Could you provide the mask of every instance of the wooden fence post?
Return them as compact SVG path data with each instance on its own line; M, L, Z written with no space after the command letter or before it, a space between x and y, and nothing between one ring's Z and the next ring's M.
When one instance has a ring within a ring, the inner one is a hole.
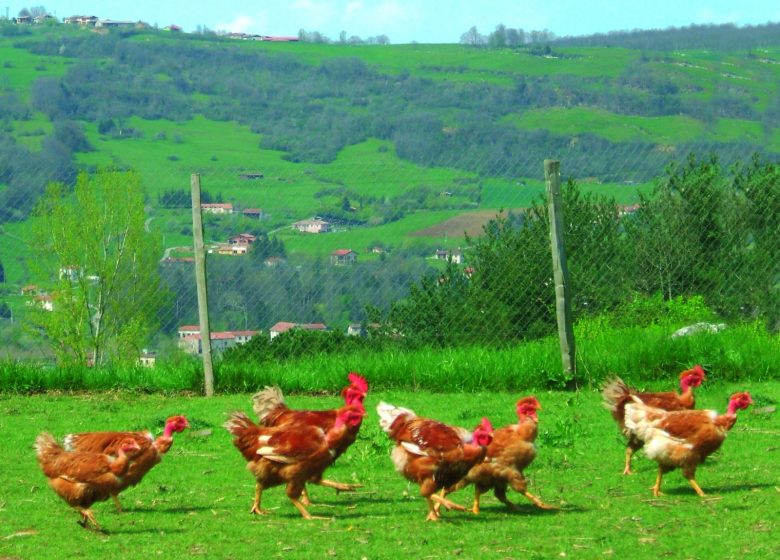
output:
M199 174L191 174L192 215L194 246L195 272L196 279L200 332L203 362L205 395L209 397L213 396L213 368L211 351L206 274L206 266L201 207L201 190Z
M569 275L567 267L563 229L563 213L561 197L560 170L560 162L556 160L544 160L545 179L547 188L549 219L555 289L557 323L563 369L569 376L569 380L566 385L568 389L575 389L579 386L576 374L575 345L571 308Z

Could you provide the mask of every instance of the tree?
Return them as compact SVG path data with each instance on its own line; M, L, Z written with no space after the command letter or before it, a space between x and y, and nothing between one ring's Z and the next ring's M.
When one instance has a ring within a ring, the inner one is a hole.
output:
M73 194L69 193L62 183L51 183L36 209L37 222L34 228L34 252L30 267L51 280L52 310L36 309L30 320L49 337L59 363L93 363L98 366L110 361L132 364L154 328L163 296L157 262L162 250L160 240L144 229L144 195L138 173L104 170L92 175L83 172L78 176Z
M4 267L1 261L0 262L0 283L4 283L5 281L5 276Z
M473 46L479 46L484 45L485 41L485 37L480 34L476 26L472 26L467 32L461 35L460 42L462 44Z

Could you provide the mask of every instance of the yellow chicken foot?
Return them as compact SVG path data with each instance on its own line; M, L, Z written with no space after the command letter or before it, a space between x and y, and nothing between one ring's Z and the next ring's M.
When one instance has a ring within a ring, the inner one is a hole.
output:
M659 465L659 468L656 481L654 485L651 489L653 492L654 497L658 497L658 496L662 495L661 490L661 485L663 473L662 469Z
M429 499L437 502L445 507L450 510L454 509L458 511L466 511L465 507L455 503L437 494L432 494Z
M426 499L428 506L428 514L425 521L439 521L440 517L437 507L438 503L435 503L431 496Z
M319 485L336 489L337 491L350 492L354 491L359 488L363 488L363 484L355 484L341 483L333 481L327 479L323 479L318 482Z
M250 513L260 515L266 515L270 514L270 512L261 508L261 503L262 487L258 482L256 485L254 500Z
M696 492L700 497L706 497L706 495L698 484L693 477L689 477L688 480L691 485Z
M551 510L556 510L560 508L546 503L541 500L541 499L527 491L522 493L540 509Z
M480 499L481 493L476 487L475 490L475 494L473 503L472 508L472 513L476 515L478 515L480 511Z
M295 498L290 497L290 499L293 504L299 511L304 519L310 520L315 519L329 519L326 517L318 516L314 516L310 514L300 500Z
M631 460L633 453L633 449L627 446L625 457L625 465L624 470L622 474L629 475L634 474L631 470Z
M112 495L112 498L116 507L117 512L122 512L123 510L121 503L119 500L117 495Z
M89 509L79 509L82 519L78 522L81 526L87 529L94 530L100 532L104 532L96 520L94 513Z

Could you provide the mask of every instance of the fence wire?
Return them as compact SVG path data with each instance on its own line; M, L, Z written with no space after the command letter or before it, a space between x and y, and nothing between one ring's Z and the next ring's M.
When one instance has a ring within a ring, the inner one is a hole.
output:
M93 169L77 180L71 166L61 175L46 167L21 179L4 172L4 210L0 250L3 279L3 355L20 360L49 360L73 357L93 364L134 357L146 363L200 353L189 184L191 172L201 176L212 347L218 353L256 338L269 340L289 332L321 331L359 337L391 337L412 344L509 344L555 333L555 302L542 161L531 148L526 158L448 158L445 150L432 162L401 156L391 141L370 140L347 148L331 163L290 162L279 154L242 156L238 166L217 142L189 137L172 125L152 139L130 138L125 143L155 141L163 164L143 163L132 174L123 168L107 179ZM677 146L673 149L637 147L631 152L570 154L562 160L564 222L575 318L617 313L644 298L699 297L720 321L762 321L769 329L778 329L780 175L771 158L755 158L749 149ZM115 196L128 176L143 189L141 224L132 204L133 191ZM200 165L182 162L179 172L164 174L191 143L198 145ZM53 179L67 186L59 194L42 194Z

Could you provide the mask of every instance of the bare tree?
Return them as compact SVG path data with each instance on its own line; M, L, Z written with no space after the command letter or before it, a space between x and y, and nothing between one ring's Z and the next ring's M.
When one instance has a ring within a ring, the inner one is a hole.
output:
M481 35L478 31L476 26L472 26L468 31L461 36L460 43L463 44L473 46L480 46L485 44L485 37Z

